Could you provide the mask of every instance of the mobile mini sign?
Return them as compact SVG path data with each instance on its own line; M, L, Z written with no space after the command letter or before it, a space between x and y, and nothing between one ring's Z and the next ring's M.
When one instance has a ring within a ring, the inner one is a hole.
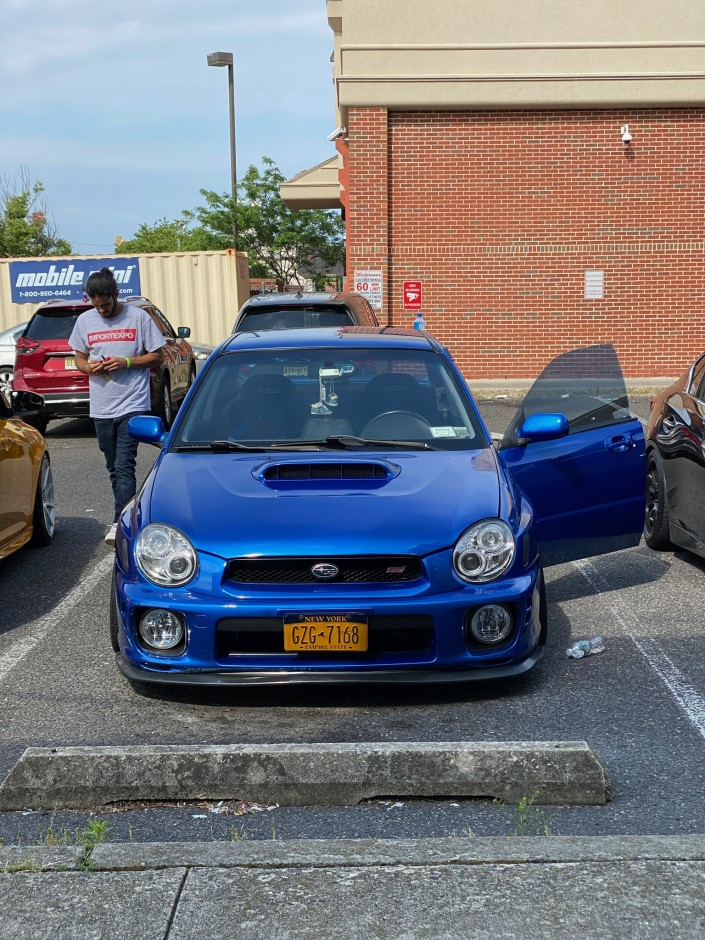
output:
M59 299L81 302L84 296L84 285L89 275L103 267L109 267L113 272L121 294L126 296L141 294L140 282L139 261L137 257L122 257L118 259L112 258L89 259L13 261L9 263L9 270L11 289L11 299L13 303L36 303Z

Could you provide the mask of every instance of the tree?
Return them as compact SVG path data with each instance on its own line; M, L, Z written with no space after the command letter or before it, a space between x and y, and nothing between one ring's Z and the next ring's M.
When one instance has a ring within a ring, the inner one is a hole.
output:
M116 243L116 252L125 254L182 251L217 250L231 246L232 240L212 233L201 226L194 226L195 214L190 211L183 211L179 219L171 221L163 218L152 225L144 223L139 227L133 237Z
M208 205L196 209L195 214L205 229L232 244L233 219L237 221L238 247L249 254L250 275L276 278L287 283L301 283L302 277L320 277L321 262L328 271L345 262L345 226L340 214L325 210L290 210L282 200L279 187L286 179L271 158L262 157L263 171L251 164L238 184L238 200L235 206L231 195L200 190Z
M52 255L67 255L72 253L72 247L69 242L59 236L54 223L48 218L46 204L42 196L45 187L38 181L32 181L27 168L20 168L18 179L14 182L5 176L0 177L0 257L32 257Z

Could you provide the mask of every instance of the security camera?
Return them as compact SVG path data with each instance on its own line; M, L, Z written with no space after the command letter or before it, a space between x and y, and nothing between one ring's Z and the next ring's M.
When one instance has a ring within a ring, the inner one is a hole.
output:
M628 144L632 141L632 136L629 131L629 126L626 124L621 126L621 138L624 144Z
M346 128L342 126L339 126L330 134L326 137L329 141L333 141L345 135L346 131Z

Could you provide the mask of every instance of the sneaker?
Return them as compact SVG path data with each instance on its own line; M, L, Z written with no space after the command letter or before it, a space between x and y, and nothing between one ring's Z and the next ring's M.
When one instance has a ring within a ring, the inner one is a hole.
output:
M114 545L116 540L117 523L113 523L109 528L105 536L104 541L110 545Z

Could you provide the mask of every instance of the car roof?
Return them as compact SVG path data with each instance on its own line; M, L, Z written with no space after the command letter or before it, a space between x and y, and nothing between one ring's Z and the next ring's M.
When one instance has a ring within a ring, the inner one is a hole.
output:
M415 349L422 347L431 348L437 351L442 351L442 346L427 332L402 327L344 326L342 327L315 327L304 329L287 329L260 331L247 330L233 334L221 345L220 352L229 352L268 349L300 349L332 347L379 347L388 346L400 348Z
M284 292L280 293L258 294L252 296L242 305L241 312L246 308L250 309L258 307L283 306L292 306L304 304L309 305L314 304L338 304L345 305L354 296L359 296L349 292L305 292L295 293Z
M90 309L92 304L85 300L68 300L56 299L43 302L35 311L35 313L41 313L45 311L59 311L63 310L72 311L82 311ZM120 298L120 302L142 307L153 305L146 297L135 295L127 295Z

